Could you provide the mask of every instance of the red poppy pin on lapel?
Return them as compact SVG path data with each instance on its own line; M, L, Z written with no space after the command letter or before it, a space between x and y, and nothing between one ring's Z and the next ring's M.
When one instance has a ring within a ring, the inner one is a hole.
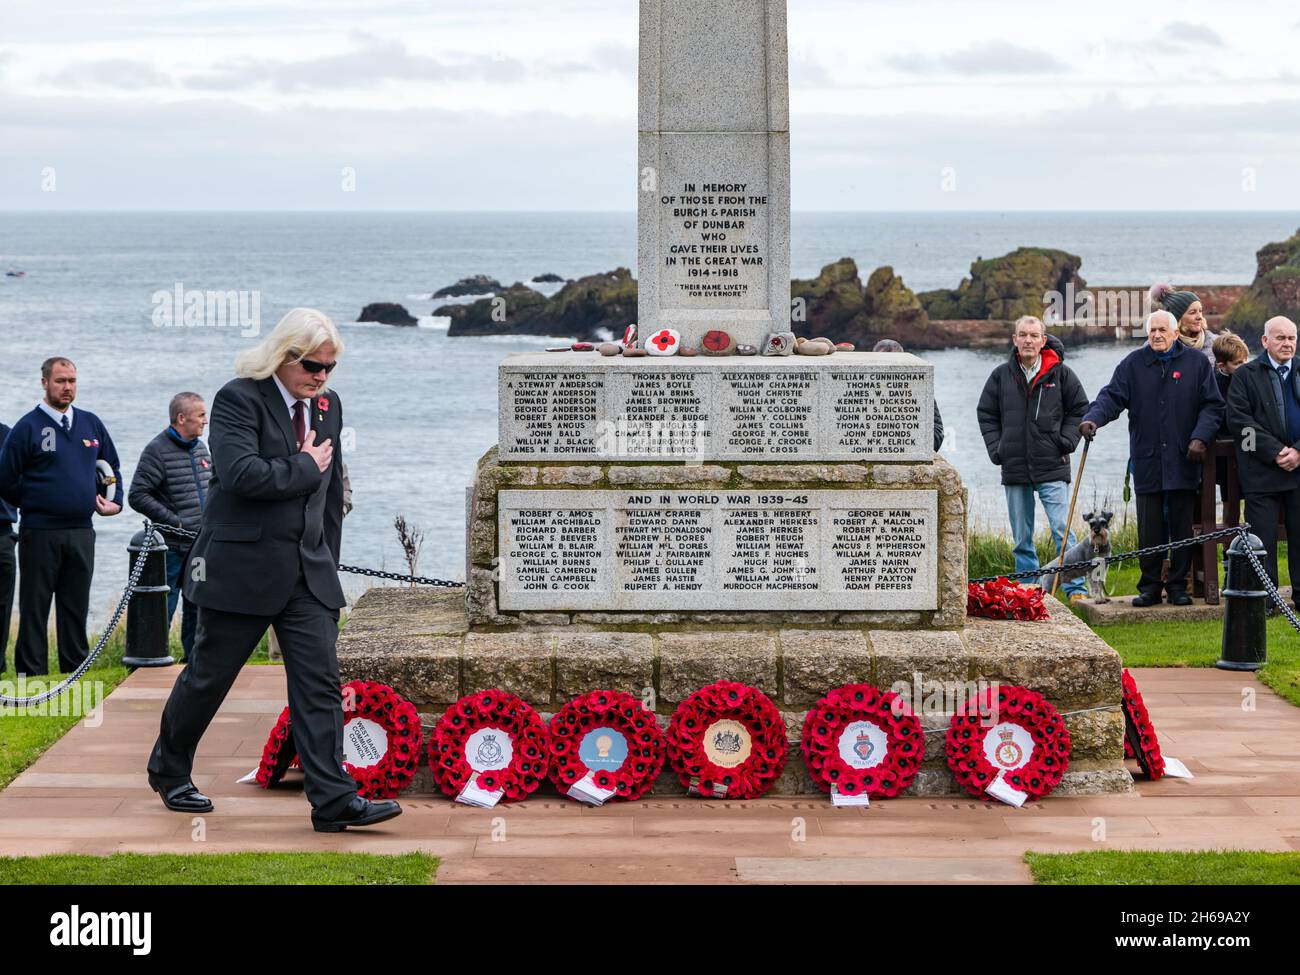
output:
M326 396L322 395L317 399L318 415L318 420L323 421L324 419L324 413L328 411L329 407L329 402Z

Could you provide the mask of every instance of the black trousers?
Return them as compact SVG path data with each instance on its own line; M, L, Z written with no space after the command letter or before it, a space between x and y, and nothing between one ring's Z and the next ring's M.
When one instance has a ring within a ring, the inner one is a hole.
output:
M62 672L72 671L88 657L87 624L90 591L94 565L95 532L92 528L70 529L22 529L19 534L19 627L15 655L15 671L30 676L47 674L49 652L47 630L51 601L55 606L59 667Z
M0 673L7 669L7 649L9 640L17 570L15 549L16 537L9 522L0 522Z
M148 770L168 786L190 780L196 748L239 673L268 627L274 627L284 658L293 741L305 773L305 794L314 809L329 818L338 814L356 795L356 784L343 767L343 715L336 652L338 611L327 608L312 594L300 574L286 608L273 617L230 613L199 606L196 641L189 662L178 678L163 711L160 733L148 763Z
M1266 550L1265 568L1274 586L1278 585L1278 529L1279 517L1284 522L1288 538L1288 562L1293 588L1293 602L1300 591L1300 488L1269 494L1254 494L1245 496L1245 519L1250 523L1252 533L1260 538Z
M1188 490L1136 494L1136 512L1140 548L1191 538L1197 492ZM1193 546L1172 549L1167 583L1162 583L1161 577L1165 552L1158 552L1140 559L1139 593L1159 597L1163 589L1170 594L1186 593L1188 573L1191 567Z

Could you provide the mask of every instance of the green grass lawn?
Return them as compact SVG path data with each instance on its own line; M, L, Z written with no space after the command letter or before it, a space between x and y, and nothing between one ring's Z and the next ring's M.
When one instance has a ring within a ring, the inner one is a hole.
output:
M1047 885L1220 885L1300 885L1300 852L1277 853L1246 851L1152 852L1142 851L1090 851L1079 853L1055 854L1025 853L1025 859L1036 883Z
M87 855L52 855L36 857L0 857L0 884L119 885L269 885L292 884L331 885L432 885L440 860L427 854L380 855L351 853L323 853L137 854L123 853L104 857Z

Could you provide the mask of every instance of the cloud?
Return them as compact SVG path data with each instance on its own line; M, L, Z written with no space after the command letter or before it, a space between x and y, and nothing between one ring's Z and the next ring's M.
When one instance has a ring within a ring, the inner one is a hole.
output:
M299 61L280 61L257 58L240 58L220 63L206 71L186 76L183 80L185 87L205 91L235 91L266 86L281 92L368 88L390 81L448 82L462 80L474 80L505 84L518 82L527 75L523 63L513 58L480 56L449 60L413 53L402 43L358 32L353 34L354 49L342 53Z
M963 49L935 55L916 53L889 56L884 60L893 68L910 74L962 74L972 76L1007 75L1059 74L1070 70L1066 64L1047 52L1024 47L1000 39L973 45Z
M1165 26L1158 37L1166 41L1185 46L1205 46L1221 48L1225 46L1223 40L1217 32L1207 26L1180 21L1171 23Z
M55 87L71 89L90 88L107 88L125 91L169 87L173 84L172 79L152 65L145 62L118 58L70 65L52 75L48 75L45 80Z

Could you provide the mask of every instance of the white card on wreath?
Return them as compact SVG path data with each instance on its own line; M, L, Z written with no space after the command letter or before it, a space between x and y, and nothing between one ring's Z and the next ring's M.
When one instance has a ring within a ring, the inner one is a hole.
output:
M597 806L602 805L611 797L616 794L616 790L605 790L595 785L593 772L589 771L586 775L568 789L568 795L582 802Z
M477 786L477 775L466 784L454 801L482 808L492 808L498 803L503 794L500 790L492 792L481 789Z
M1164 775L1181 778L1194 778L1194 776L1182 761L1168 756L1163 756L1165 765Z
M864 807L869 806L869 796L865 791L856 795L848 795L840 793L837 787L833 785L830 793L833 806L838 807L852 807L857 806Z
M255 781L257 775L258 769L256 768L237 780L237 784L249 783Z
M1024 804L1028 797L1027 793L1018 790L1005 780L1003 771L999 773L986 789L986 792L1003 802L1018 808Z

